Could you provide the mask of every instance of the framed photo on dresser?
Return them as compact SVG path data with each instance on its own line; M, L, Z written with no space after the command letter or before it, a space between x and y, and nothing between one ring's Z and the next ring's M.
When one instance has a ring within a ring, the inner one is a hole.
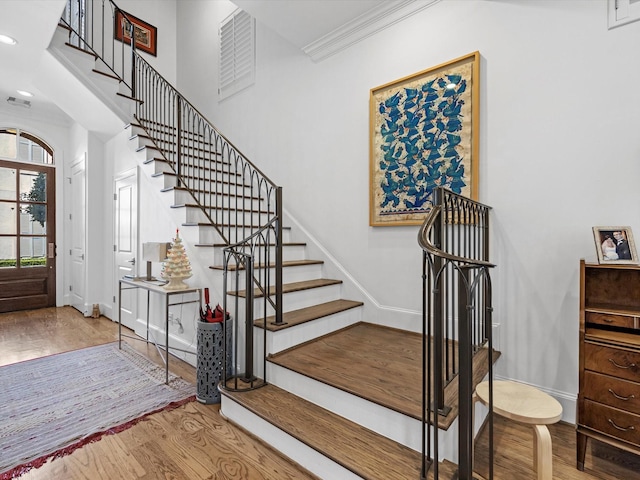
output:
M595 226L593 230L595 244L599 263L610 264L638 264L638 258L631 227L627 226Z

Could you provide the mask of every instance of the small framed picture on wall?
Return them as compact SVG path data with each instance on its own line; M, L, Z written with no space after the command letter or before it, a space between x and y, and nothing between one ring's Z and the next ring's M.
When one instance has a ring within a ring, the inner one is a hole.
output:
M599 226L593 227L594 239L599 263L624 264L638 264L638 258L631 228L628 226Z

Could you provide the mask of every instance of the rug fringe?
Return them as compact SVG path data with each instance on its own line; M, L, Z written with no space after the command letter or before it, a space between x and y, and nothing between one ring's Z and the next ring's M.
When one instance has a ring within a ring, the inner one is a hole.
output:
M195 401L197 396L193 395L182 400L170 403L165 406L113 427L101 432L97 432L90 435L67 446L33 460L24 464L19 465L7 471L0 473L0 480L12 480L22 475L35 468L39 468L43 465L50 459L54 460L68 455L72 453L76 450L88 444L96 442L105 436L120 433L146 419L151 415L172 410L191 402Z

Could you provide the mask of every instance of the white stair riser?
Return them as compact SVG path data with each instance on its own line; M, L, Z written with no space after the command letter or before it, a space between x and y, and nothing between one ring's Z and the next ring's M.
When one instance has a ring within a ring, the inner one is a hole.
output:
M152 159L159 153L154 149L146 148L138 152L138 153L144 157L141 164L146 174L150 176L155 175L161 180L161 188L164 188L165 180L167 177L175 179L175 176L167 175L159 175L165 173L171 174L173 171L171 166L168 162ZM172 183L171 186L175 186Z
M197 190L205 192L213 192L215 188L221 188L220 192L215 195L209 202L222 206L237 205L241 207L258 209L261 204L265 201L258 198L251 198L249 190L240 188L238 189L233 188L231 193L227 184L217 185L213 182L205 181L201 181L193 183ZM176 186L176 175L163 175L164 184L163 188L172 188ZM220 181L224 182L227 176L223 175L224 178ZM262 208L266 210L267 207Z
M341 390L274 364L267 362L267 376L268 382L281 388L380 434L417 451L421 450L421 428L420 421Z
M341 284L320 287L283 294L283 312L292 311L339 299L341 294ZM264 298L260 297L254 299L254 318L259 318L263 315L264 307ZM239 305L238 318L245 319L245 298L239 298ZM229 295L228 302L232 305L234 304L236 297ZM271 315L274 313L272 308L268 303L267 308L267 315ZM242 290L245 287L241 285Z
M283 283L291 283L320 278L322 277L323 268L323 264L312 264L310 265L287 266L283 268ZM243 270L238 271L229 271L228 274L229 279L238 277L240 285L245 285L246 272ZM264 278L264 269L255 269L254 276L260 278ZM271 279L275 279L275 268L269 268L269 274ZM272 256L271 261L275 260Z
M243 222L254 225L266 223L273 216L270 214L261 214L245 212L236 216L235 212L224 210L214 210L210 212L211 218L215 224L236 224L236 222ZM204 212L198 207L186 206L185 209L185 221L188 223L204 223L209 221Z
M213 226L200 225L199 228L199 243L204 244L216 244L221 242L221 238ZM283 229L283 242L288 242L290 237L290 229ZM231 238L230 241L235 243L236 239L235 238ZM215 264L221 265L223 262L217 263Z
M142 135L147 135L145 134L141 134L136 136L132 136L131 140L134 141L137 146L137 148L148 147L155 147L154 142L149 138Z
M283 261L302 260L306 259L306 249L304 245L283 245ZM222 248L216 248L214 254L214 265L221 266L224 264L224 253ZM275 259L275 247L269 247L269 258Z
M274 354L300 344L355 324L362 320L362 310L359 306L348 310L300 324L280 331L267 331L267 353ZM262 358L262 344L257 345L256 358ZM254 331L260 329L254 326ZM260 337L256 333L256 339ZM263 332L256 332L260 334Z
M169 191L173 194L173 203L176 205L186 204L191 203L195 203L195 200L189 191L181 189L173 190ZM170 188L169 186L164 188Z

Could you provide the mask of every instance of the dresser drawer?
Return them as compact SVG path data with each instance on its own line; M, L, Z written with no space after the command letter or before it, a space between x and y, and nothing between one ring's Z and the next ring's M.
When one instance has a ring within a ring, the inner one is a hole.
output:
M591 343L585 341L584 348L584 355L585 369L610 375L617 377L640 382L640 353Z
M584 414L581 423L585 426L614 437L640 446L640 416L587 400L584 400Z
M638 383L609 376L585 370L583 390L584 397L597 402L623 410L640 415L640 384Z
M589 312L585 312L585 321L588 323L626 328L632 329L637 327L635 317L631 316L619 315L603 313Z

